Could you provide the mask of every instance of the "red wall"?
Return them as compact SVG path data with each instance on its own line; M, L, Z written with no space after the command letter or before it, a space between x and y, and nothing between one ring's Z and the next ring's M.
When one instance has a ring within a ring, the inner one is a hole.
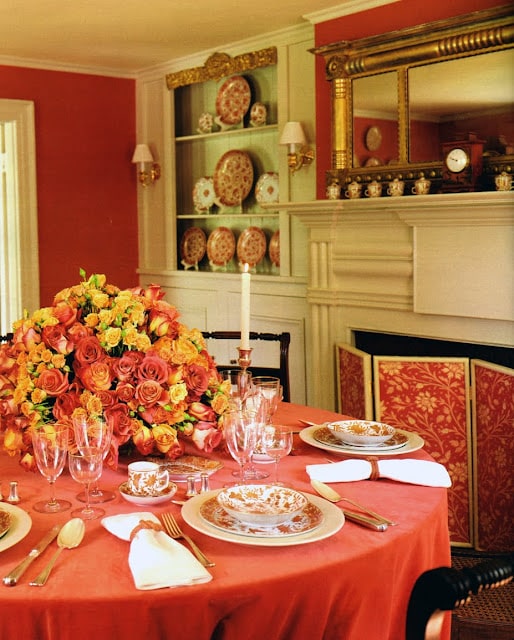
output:
M425 0L400 0L394 3L315 25L315 43L317 47L344 40L353 40L450 17L505 4L496 0L435 0L429 3ZM321 199L325 197L325 174L331 167L331 130L325 124L331 122L330 93L330 85L325 78L324 59L320 56L316 56L316 108L317 136L317 197Z
M80 280L79 269L83 268L89 273L105 273L109 281L122 287L137 285L138 244L136 171L130 161L135 143L135 84L134 80L73 73L4 66L0 66L0 98L34 101L35 110L40 282L41 304L48 305L57 291Z

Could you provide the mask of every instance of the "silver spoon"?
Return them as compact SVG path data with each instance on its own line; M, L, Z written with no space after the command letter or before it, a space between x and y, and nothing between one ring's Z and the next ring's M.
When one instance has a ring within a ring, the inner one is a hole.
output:
M71 549L77 547L81 542L85 533L85 525L83 520L79 518L73 518L66 523L61 529L57 538L57 543L59 548L43 570L34 580L30 582L30 586L43 586L46 582L54 565L63 549Z

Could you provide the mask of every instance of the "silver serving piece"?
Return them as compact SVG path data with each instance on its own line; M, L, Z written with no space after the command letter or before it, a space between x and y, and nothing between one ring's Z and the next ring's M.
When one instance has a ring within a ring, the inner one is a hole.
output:
M55 525L40 541L40 542L31 549L27 557L22 562L3 578L4 585L9 586L15 586L24 572L33 561L34 560L41 555L46 548L55 538L58 534L61 528L61 525Z

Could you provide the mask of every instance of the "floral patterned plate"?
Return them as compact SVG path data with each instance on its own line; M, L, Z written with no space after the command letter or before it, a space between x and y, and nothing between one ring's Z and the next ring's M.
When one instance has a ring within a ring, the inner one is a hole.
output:
M260 176L256 183L255 192L256 201L260 204L267 203L276 203L279 199L279 181L278 174L273 172L266 172Z
M248 264L250 267L254 267L265 257L267 243L265 234L259 227L251 226L244 230L239 237L237 244L237 255L240 262Z
M322 515L317 525L303 532L279 532L274 535L258 535L249 531L245 532L232 530L228 522L216 520L218 525L224 522L223 526L217 526L208 520L215 520L215 516L208 513L217 505L216 496L219 490L203 493L188 500L181 510L181 514L185 521L194 529L211 537L238 544L255 546L278 547L305 544L325 539L337 533L344 525L344 516L341 510L335 505L315 495L305 494L312 506L311 514L306 516L306 523L310 520L311 526L318 518L316 507ZM201 509L206 502L211 503L205 509ZM214 499L214 504L210 501Z
M214 173L214 187L217 199L216 202L223 206L234 206L241 205L250 192L252 187L254 176L253 166L250 157L246 152L239 150L231 150L222 155L217 164Z
M198 227L191 227L185 231L182 237L180 245L180 252L181 258L185 264L194 265L201 261L205 254L207 241L204 231Z
M193 190L193 201L195 209L198 213L206 212L213 206L215 198L214 184L212 177L201 177L195 184Z
M219 122L225 125L234 125L239 123L247 112L250 105L251 97L251 92L250 87L246 79L242 76L237 75L229 78L224 82L218 91L216 99L216 111L218 115Z
M280 268L280 230L275 231L270 240L268 248L269 257L273 265Z
M211 263L218 266L224 265L231 260L234 255L236 247L235 237L232 231L226 227L218 227L210 233L207 243L207 254Z
M399 429L396 430L396 437L405 437L406 441L396 446L382 447L378 446L374 447L358 447L350 445L345 445L336 439L324 425L314 425L303 429L299 433L299 437L306 443L318 448L335 453L339 453L348 456L364 457L372 454L375 456L388 456L399 455L413 452L420 449L424 446L424 441L418 434L409 432Z
M130 503L142 506L151 506L167 502L169 502L176 492L177 490L177 485L171 481L166 488L152 496L143 496L132 493L129 488L128 483L124 482L119 487L119 491L123 498Z

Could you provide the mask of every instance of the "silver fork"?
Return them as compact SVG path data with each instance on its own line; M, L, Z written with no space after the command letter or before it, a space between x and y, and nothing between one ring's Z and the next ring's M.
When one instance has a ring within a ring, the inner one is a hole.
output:
M212 567L216 564L210 561L209 561L193 540L181 530L173 515L164 512L161 516L162 521L169 536L174 539L184 539L190 546L195 555L204 567Z

